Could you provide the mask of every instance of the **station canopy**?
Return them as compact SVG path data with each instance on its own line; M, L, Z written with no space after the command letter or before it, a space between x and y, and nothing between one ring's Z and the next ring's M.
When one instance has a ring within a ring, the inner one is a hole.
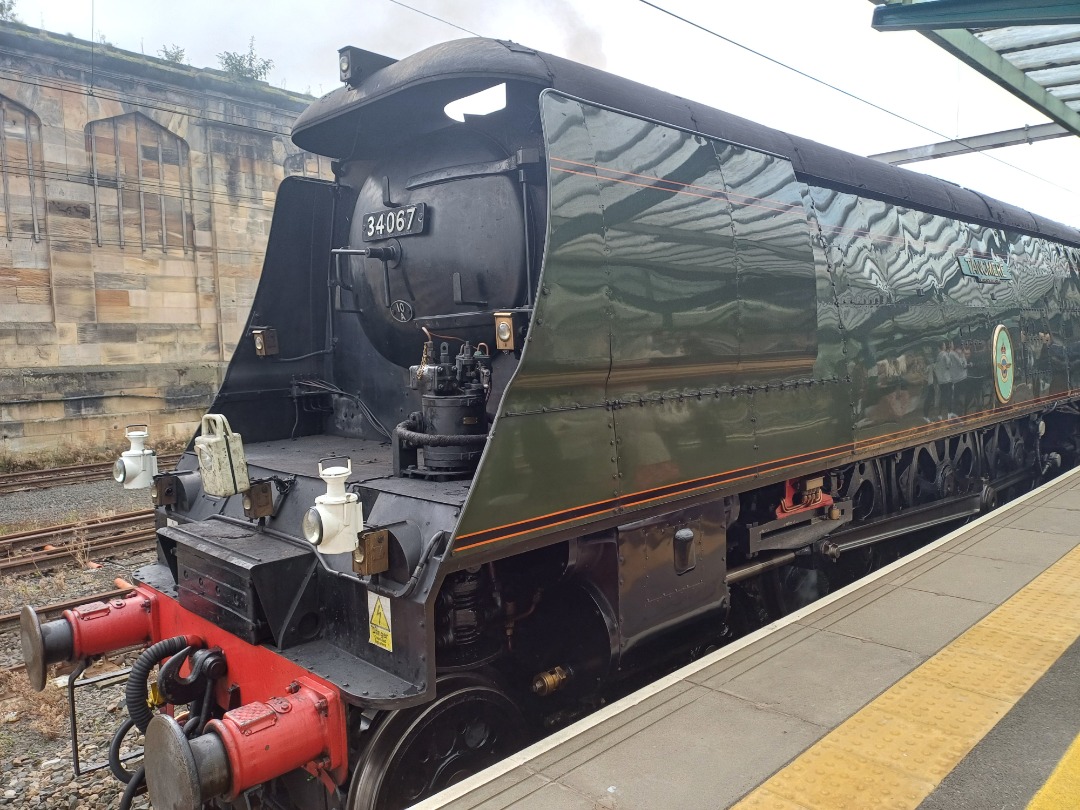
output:
M893 165L1060 137L1080 137L1080 1L1052 0L870 0L876 4L872 25L878 31L916 30L971 67L1014 94L1053 122L879 154L870 156Z

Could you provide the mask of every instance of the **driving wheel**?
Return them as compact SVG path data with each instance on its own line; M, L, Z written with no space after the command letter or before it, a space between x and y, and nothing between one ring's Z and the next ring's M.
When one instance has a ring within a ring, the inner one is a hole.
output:
M479 673L468 672L451 674L438 679L436 699L426 704L388 713L373 731L351 781L348 803L349 810L398 810L413 804L493 764L522 747L526 739L524 719L514 700L492 680Z

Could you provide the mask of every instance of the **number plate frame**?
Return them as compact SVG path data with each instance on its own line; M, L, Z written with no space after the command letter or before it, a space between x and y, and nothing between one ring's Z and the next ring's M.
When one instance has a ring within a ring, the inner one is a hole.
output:
M380 241L405 236L424 234L427 220L427 209L425 203L416 203L393 208L389 208L363 214L361 235L364 242Z

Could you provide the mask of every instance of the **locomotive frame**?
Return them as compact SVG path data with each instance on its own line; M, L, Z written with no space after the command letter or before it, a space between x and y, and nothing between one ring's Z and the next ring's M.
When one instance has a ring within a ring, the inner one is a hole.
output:
M1080 232L937 180L848 155L510 42L462 39L398 62L343 48L342 88L317 101L295 124L295 143L335 159L335 183L290 177L281 187L253 311L212 410L241 432L246 457L235 492L221 491L214 453L195 442L174 471L154 477L159 559L125 601L77 610L45 626L24 610L23 643L31 679L43 684L46 665L149 640L128 692L132 724L147 730L146 776L156 808L225 806L391 808L425 797L523 744L539 727L562 724L656 669L685 660L868 569L884 540L992 508L1000 498L1076 461L1080 341ZM440 113L448 102L504 84L506 107L456 123ZM191 706L184 723L146 708L146 677L157 663L162 704Z

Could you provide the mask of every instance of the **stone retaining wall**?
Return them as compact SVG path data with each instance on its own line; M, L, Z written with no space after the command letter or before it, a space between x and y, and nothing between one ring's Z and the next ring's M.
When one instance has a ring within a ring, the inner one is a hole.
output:
M0 24L0 439L0 458L81 446L124 448L123 427L136 422L150 424L152 438L188 437L211 400L242 330L260 273L277 186L288 173L330 177L328 160L299 151L288 138L292 120L313 99L253 81L234 80L217 70L197 69L15 24Z

